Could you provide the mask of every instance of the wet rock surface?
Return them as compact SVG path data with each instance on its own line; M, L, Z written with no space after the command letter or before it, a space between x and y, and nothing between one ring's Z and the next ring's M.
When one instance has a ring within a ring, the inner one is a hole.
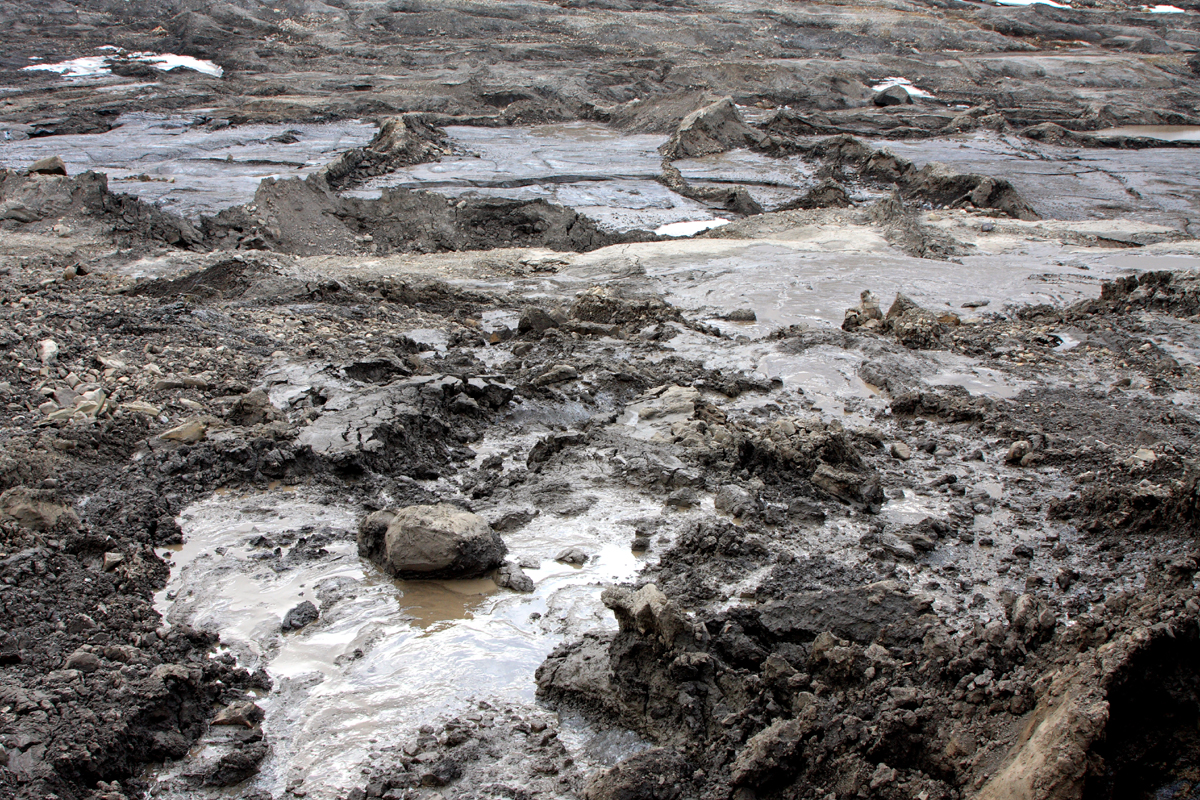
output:
M0 61L0 796L73 800L256 798L1049 798L1186 797L1195 792L1197 764L1200 303L1193 176L1197 16L1099 0L1086 5L586 3L15 3L0 8L13 42Z

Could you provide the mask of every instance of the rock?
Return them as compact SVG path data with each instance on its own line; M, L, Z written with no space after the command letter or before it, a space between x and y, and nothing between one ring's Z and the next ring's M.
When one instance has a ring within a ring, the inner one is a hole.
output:
M54 175L67 176L67 170L64 162L59 156L55 155L36 161L28 170L30 174Z
M23 486L16 486L0 494L0 520L15 522L24 527L39 531L46 531L56 526L62 520L74 527L78 525L79 521L74 512L64 506L53 501L53 491L29 489Z
M385 509L376 511L364 518L359 527L357 538L358 555L378 563L385 557L385 545L387 529L396 515L395 511Z
M734 785L741 786L757 787L791 777L802 765L803 737L807 731L798 719L778 720L749 739L735 760L731 770L731 780Z
M317 620L319 616L319 609L311 601L304 601L288 611L281 622L283 631L298 630Z
M905 461L912 459L912 452L910 447L906 444L902 442L896 442L891 445L890 452L893 458Z
M562 551L555 557L555 561L577 566L585 564L589 558L588 554L580 548L576 547L572 547Z
M863 290L860 295L860 305L846 310L842 326L844 330L850 331L864 326L873 327L878 327L878 325L869 325L873 320L877 323L883 319L883 314L877 299L869 290Z
M481 517L448 504L411 506L396 511L379 543L378 519L369 531L359 530L359 553L365 553L385 571L402 578L469 578L482 576L500 566L507 550L499 535Z
M539 337L547 330L559 326L560 322L541 308L533 307L527 309L522 313L518 325L518 333L522 335L530 334Z
M106 573L113 570L125 562L125 557L123 553L114 551L104 553L103 569Z
M865 475L840 469L821 463L810 477L812 483L834 496L848 503L862 504L869 509L881 506L886 500L877 477L873 475Z
M885 327L893 333L901 344L911 349L934 349L940 346L941 336L945 333L947 324L937 315L919 306L912 300L902 294L897 294L896 298L883 319Z
M764 134L743 122L730 96L690 113L684 118L670 140L659 148L659 152L667 159L678 159L704 156L739 148L760 146L768 139Z
M193 418L182 424L159 435L159 439L187 444L192 444L204 440L207 436L208 425L205 421Z
M1031 443L1026 440L1019 440L1012 444L1005 457L1006 464L1017 464L1021 463L1024 457L1030 454L1032 447Z
M566 448L583 443L585 436L580 433L563 433L561 434L553 434L540 440L531 448L526 461L527 466L531 467L548 460L554 455Z
M551 368L533 380L534 386L546 386L574 379L579 377L579 373L577 369L572 366L565 364L559 364Z
M231 703L216 714L211 723L213 725L244 726L248 728L252 728L263 720L264 714L263 709L253 702L246 702L242 703Z
M914 102L909 92L899 85L895 85L882 90L878 92L873 96L872 101L876 107L885 107L912 104Z
M726 484L719 488L714 500L715 509L734 516L745 516L757 509L757 502L754 496L746 489L735 484Z
M102 663L100 658L91 652L82 649L78 649L69 656L64 663L64 669L74 669L86 673L94 672L100 668Z
M38 342L38 356L43 365L50 365L56 361L59 351L59 345L52 339L46 339Z
M675 751L664 748L652 748L638 753L591 777L583 793L584 800L681 800L685 795L681 784L689 775L690 771L685 760Z
M689 387L673 385L655 390L628 408L636 412L640 420L650 420L675 415L690 416L695 413L695 407L701 398L699 390Z
M915 561L917 554L915 547L911 544L890 533L883 533L878 536L879 543L883 550L890 554L897 559L909 561Z
M260 741L244 745L225 755L208 771L204 778L204 785L221 787L230 786L243 782L257 773L261 762L267 754L268 748L266 744Z
M0 665L6 665L20 663L21 659L20 647L17 639L6 631L0 629Z
M1154 463L1158 458L1157 454L1151 449L1144 447L1139 447L1135 453L1124 462L1127 467L1134 468L1144 467Z
M153 417L157 417L161 412L161 408L142 401L131 401L120 404L120 408L135 413L142 414Z
M519 592L533 592L535 587L534 583L518 565L511 562L504 562L496 572L496 581L497 585Z
M722 318L728 321L753 323L757 321L757 316L755 310L748 308L737 309L726 314Z
M670 494L666 501L666 505L681 509L691 508L700 504L700 496L698 491L690 487L681 487Z

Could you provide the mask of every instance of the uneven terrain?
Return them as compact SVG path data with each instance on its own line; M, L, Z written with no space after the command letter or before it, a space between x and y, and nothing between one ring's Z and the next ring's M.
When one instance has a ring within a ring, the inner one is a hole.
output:
M1106 1L1009 7L951 0L906 3L598 2L14 2L0 10L12 40L0 57L0 779L0 797L111 800L142 798L891 798L1194 798L1200 790L1200 450L1200 150L1200 15ZM387 574L369 543L397 508L441 504L477 515L503 542L498 570L460 581ZM147 53L190 57L195 68L158 69ZM79 75L24 69L82 59Z

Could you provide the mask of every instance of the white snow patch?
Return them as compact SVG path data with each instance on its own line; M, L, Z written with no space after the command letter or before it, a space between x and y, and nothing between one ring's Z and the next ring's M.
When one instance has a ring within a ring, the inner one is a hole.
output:
M680 237L690 236L728 224L729 220L718 218L714 219L679 222L667 224L655 229L654 233L661 236Z
M926 98L934 98L933 94L924 90L917 88L908 79L901 77L887 77L875 86L871 87L872 91L882 91L895 86L900 86L911 96Z
M164 71L185 67L215 77L222 77L223 69L212 62L175 54L159 54L147 52L126 52L116 46L101 46L99 50L111 53L110 55L83 57L53 64L35 64L23 68L24 71L43 71L54 72L68 78L92 77L111 73L112 64L118 60L138 61ZM35 58L29 60L41 60Z
M1168 14L1185 13L1185 10L1172 5L1163 5L1148 6L1143 6L1142 10L1152 13Z
M1018 6L1022 7L1031 6L1037 4L1042 4L1058 8L1071 8L1070 4L1062 4L1058 3L1053 0L993 0L997 5L1010 6Z
M55 64L38 64L24 67L22 71L43 71L54 72L66 77L85 77L109 73L108 62L110 57L102 56L75 59Z

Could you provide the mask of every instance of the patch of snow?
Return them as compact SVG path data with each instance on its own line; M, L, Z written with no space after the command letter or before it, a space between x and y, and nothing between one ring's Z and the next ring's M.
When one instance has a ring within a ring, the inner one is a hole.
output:
M126 60L144 63L163 71L168 71L182 67L215 77L222 77L223 69L212 62L174 54L159 54L147 52L136 52L128 53L116 46L101 46L99 50L111 53L110 55L83 57L54 64L35 64L23 68L24 71L45 71L57 73L67 78L91 77L109 74L113 63L118 60ZM29 60L40 60L35 57Z
M887 77L875 86L871 87L872 91L882 91L895 86L899 86L905 90L910 96L926 98L934 98L933 94L915 87L908 79L901 77Z
M25 67L22 71L41 71L54 72L66 77L85 77L106 74L110 71L108 65L110 57L104 56L96 56L94 57L84 57L54 64L37 64Z
M1185 10L1172 5L1163 5L1148 6L1143 6L1141 10L1151 13L1171 14L1182 13L1186 13Z
M729 224L729 220L718 218L715 219L679 222L662 225L653 232L659 236L681 237L691 236L701 232Z

